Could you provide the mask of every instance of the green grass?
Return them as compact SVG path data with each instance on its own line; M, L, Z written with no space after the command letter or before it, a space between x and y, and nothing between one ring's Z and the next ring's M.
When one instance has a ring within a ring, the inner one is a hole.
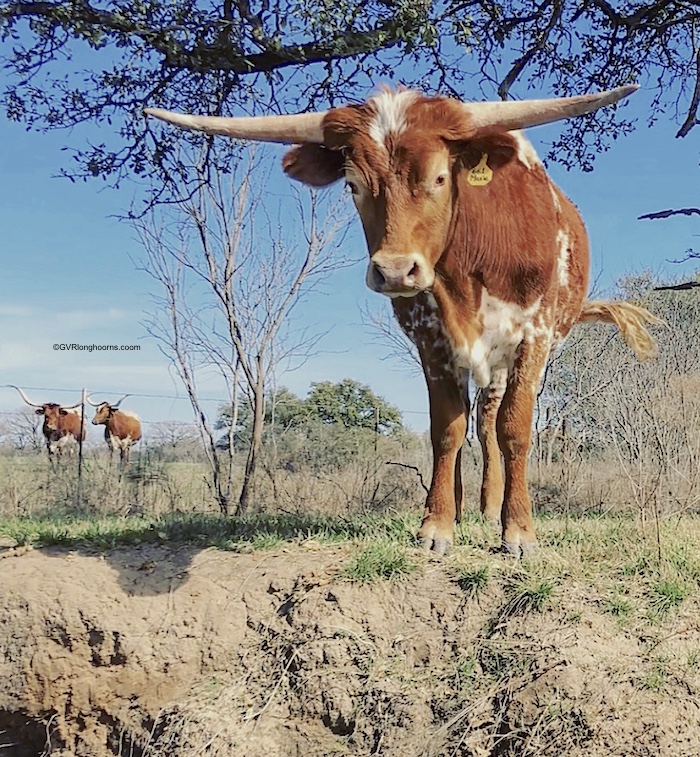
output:
M669 579L655 582L650 588L649 605L652 616L663 617L672 610L680 606L685 599L689 596L690 590L677 579Z
M470 599L475 599L486 590L489 583L490 575L489 567L486 565L476 568L471 568L461 565L457 567L457 582L460 587Z
M363 547L348 560L340 575L347 580L360 583L365 583L382 579L406 577L416 572L418 568L418 563L408 552L406 547L386 539L380 539Z
M503 615L520 615L530 612L541 612L552 602L557 582L554 577L541 577L526 574L512 582L508 592L509 596L507 603L503 609Z
M605 613L620 619L626 618L630 616L633 610L633 607L630 601L620 596L614 596L607 599L602 602L601 608Z
M101 550L146 543L182 543L216 547L229 550L241 547L249 549L265 549L274 548L284 542L299 542L311 539L324 543L335 543L368 538L379 538L409 543L417 526L417 518L397 517L365 517L350 519L323 516L267 515L240 517L227 517L214 514L186 514L124 518L115 516L92 517L88 516L49 514L44 516L21 518L8 518L0 521L0 536L14 540L19 545L81 547L90 547Z

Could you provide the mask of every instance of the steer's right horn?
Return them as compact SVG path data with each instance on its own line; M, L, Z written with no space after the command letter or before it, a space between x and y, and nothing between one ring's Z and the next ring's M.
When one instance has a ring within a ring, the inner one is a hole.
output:
M21 388L14 385L6 385L17 390L26 404L33 407L39 408L44 406L41 404L32 403L28 398Z
M182 128L204 132L213 135L223 135L238 139L289 144L315 143L322 144L324 140L322 124L326 112L317 112L286 115L276 115L253 117L225 117L182 114L155 108L145 108L144 113Z

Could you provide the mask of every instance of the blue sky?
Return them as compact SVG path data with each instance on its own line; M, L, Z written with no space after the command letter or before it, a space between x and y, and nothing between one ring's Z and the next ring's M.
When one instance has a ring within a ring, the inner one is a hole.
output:
M180 384L142 324L154 283L132 262L142 255L132 227L114 218L128 207L135 187L126 184L119 190L108 189L100 180L76 183L54 177L70 158L63 148L81 145L81 131L39 134L4 120L0 120L0 225L0 385L10 383L24 386L33 401L77 402L81 386L98 396L113 399L127 392L134 395L123 403L149 423L167 420L191 421L191 410ZM661 221L636 220L643 212L698 205L700 127L681 140L673 138L677 125L663 118L652 129L644 126L650 99L642 90L630 98L627 112L640 117L636 132L613 143L609 151L598 157L592 174L550 166L550 174L580 208L591 237L593 276L606 288L623 274L648 269L669 278L692 272L696 266L668 263L695 243L700 230L697 218L682 216ZM335 274L323 293L310 299L300 312L303 321L333 326L316 356L298 370L280 376L279 383L304 396L311 382L351 377L366 384L402 410L409 425L421 431L428 426L427 395L422 379L381 359L384 347L361 324L360 307L381 305L380 298L364 288L364 261ZM141 345L139 352L97 353L53 350L53 343ZM555 125L529 130L528 135L542 155L558 133ZM0 386L0 413L17 410L22 405L15 391ZM213 414L223 394L214 385L202 387L206 409ZM355 257L364 255L357 221L350 239ZM288 180L280 174L274 179L276 196ZM265 149L281 157L284 148L269 145Z

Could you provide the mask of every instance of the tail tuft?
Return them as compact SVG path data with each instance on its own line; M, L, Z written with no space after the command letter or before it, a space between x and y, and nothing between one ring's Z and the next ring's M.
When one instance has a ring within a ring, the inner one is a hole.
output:
M583 304L578 323L602 322L616 325L620 331L625 342L633 351L640 362L657 355L655 340L646 328L648 325L657 326L665 326L665 322L644 308L637 306L625 301L590 301L586 300Z

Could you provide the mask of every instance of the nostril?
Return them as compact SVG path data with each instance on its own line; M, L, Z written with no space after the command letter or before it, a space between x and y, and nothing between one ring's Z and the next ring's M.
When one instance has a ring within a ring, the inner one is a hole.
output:
M419 267L416 261L414 263L409 272L408 273L408 277L412 278L418 276L419 271Z
M386 278L380 268L375 264L373 266L373 273L376 284L379 286L383 285L386 281Z

